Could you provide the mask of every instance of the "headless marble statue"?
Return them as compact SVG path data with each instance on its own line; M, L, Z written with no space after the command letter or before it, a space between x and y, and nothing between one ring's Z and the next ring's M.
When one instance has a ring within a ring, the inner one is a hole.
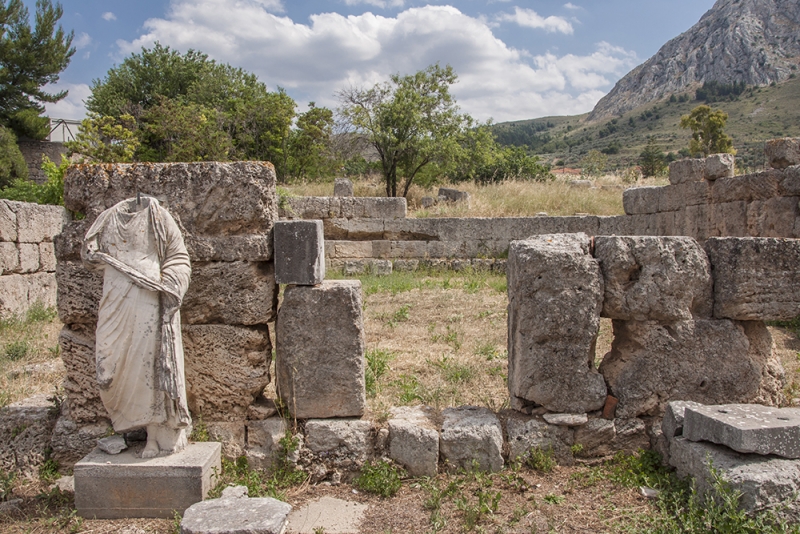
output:
M104 271L103 292L99 307L96 335L96 368L101 398L110 416L115 432L122 433L144 428L147 432L147 443L142 453L145 458L179 451L187 445L186 429L191 422L186 400L183 349L180 326L180 304L189 284L191 271L189 259L180 230L172 217L154 197L136 196L106 210L98 217L85 236L82 254L86 265Z

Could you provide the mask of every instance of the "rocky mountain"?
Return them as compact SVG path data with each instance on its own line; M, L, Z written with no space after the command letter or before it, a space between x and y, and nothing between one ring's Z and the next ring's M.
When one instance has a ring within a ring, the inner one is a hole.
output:
M607 96L600 100L588 117L589 121L600 120L619 115L637 107L684 91L704 82L715 81L724 83L743 82L749 85L764 85L785 80L797 69L800 62L800 0L718 0L712 8L689 30L665 44L654 56L622 78Z

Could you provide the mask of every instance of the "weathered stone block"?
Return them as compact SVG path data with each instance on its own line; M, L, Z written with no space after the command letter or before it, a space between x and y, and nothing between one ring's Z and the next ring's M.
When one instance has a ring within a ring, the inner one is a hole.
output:
M604 280L604 297L602 315L613 319L670 321L690 319L694 316L710 317L712 305L712 281L709 262L704 251L694 239L686 237L650 237L640 236L606 237L595 237L594 257L599 261Z
M273 257L273 240L271 234L259 235L211 236L185 236L185 242L189 256L192 262L213 261L231 262L236 261L270 261Z
M101 419L106 419L108 415L100 397L96 376L95 342L94 325L81 325L76 324L64 326L59 336L59 342L61 357L64 363L66 375L63 387L67 394L67 403L71 420L79 424L94 423Z
M730 202L710 205L710 221L713 225L709 235L724 236L738 236L743 237L748 235L747 218L747 214L748 202L744 201Z
M709 238L705 245L712 268L714 279L714 316L739 320L788 320L796 316L800 307L800 241L793 239L767 238Z
M314 419L306 421L305 432L306 446L314 453L318 455L331 456L337 459L343 459L347 458L359 461L364 461L370 456L374 441L372 424L369 420L353 419Z
M378 197L364 199L363 209L364 211L363 217L370 218L387 220L398 219L405 219L407 212L407 200L403 197L388 198Z
M18 239L16 213L11 208L10 201L4 199L0 199L0 241L7 242L16 242Z
M38 243L44 241L52 241L54 236L60 233L63 226L68 220L67 212L63 207L52 205L42 205L24 202L7 201L7 206L16 214L17 230L17 241L21 243Z
M276 455L280 450L280 440L286 436L286 425L284 421L281 417L272 417L257 421L249 421L246 423L247 431L247 447L245 453L251 466L266 469L272 467Z
M193 504L203 500L216 483L216 477L221 468L220 443L190 443L187 448L180 452L148 459L137 457L143 444L136 448L131 448L117 455L108 455L97 448L74 466L75 486L75 505L80 517L104 519L136 518L172 518L176 512L181 513Z
M438 196L440 200L451 202L469 202L470 196L468 192L458 190L450 188L444 188L440 187L438 191Z
M23 476L34 476L40 466L44 463L57 415L54 411L53 403L47 399L47 395L39 395L10 404L0 410L0 466L7 473L15 472Z
M352 181L346 178L336 178L334 182L334 189L333 196L338 197L353 197L354 193Z
M624 210L627 215L644 214L650 214L658 212L660 201L660 197L663 193L663 187L650 186L648 187L639 187L626 189L623 193L623 202Z
M800 164L800 139L796 138L782 138L769 140L765 144L765 155L770 167L777 169L784 169L791 166Z
M194 415L202 414L206 421L229 421L244 420L247 408L270 381L271 345L266 325L258 327L247 327L224 325L182 325L185 360L188 405Z
M668 323L625 321L614 320L614 338L611 351L604 357L600 370L609 386L611 394L620 399L616 412L618 417L629 418L641 415L660 415L669 400L690 400L711 404L734 402L748 402L762 394L762 380L770 379L767 361L772 358L771 343L765 342L769 334L764 326L721 320L699 320Z
M711 190L709 183L704 181L699 182L688 182L680 184L667 186L663 187L659 200L658 211L676 211L691 205L698 205L707 203Z
M664 436L670 442L675 437L683 435L683 429L685 414L686 407L702 406L701 404L690 401L672 401L667 403L661 427Z
M613 444L616 437L616 430L614 421L600 418L594 418L589 420L586 424L576 428L575 431L574 441L581 446L580 456L589 457L599 457L608 455L614 452Z
M334 241L331 246L326 247L326 253L333 249L333 257L338 258L369 258L373 257L373 241Z
M58 419L54 428L50 445L53 451L52 458L57 461L61 467L71 467L78 461L96 448L98 439L105 438L113 429L109 420L103 420L95 423L79 424L69 418L69 410L66 404L62 404L62 414Z
M99 302L102 296L103 282L103 271L90 270L79 261L59 261L56 267L57 293L57 307L60 320L65 324L85 324L96 325Z
M277 282L281 284L315 285L323 282L325 275L323 222L319 220L311 221L279 221L275 223L274 233L276 257L275 262L275 274Z
M54 244L51 242L43 242L39 244L39 256L40 270L47 272L55 272L56 268L56 259L54 249Z
M627 454L632 454L641 449L644 450L650 448L650 440L647 434L647 430L645 422L639 418L623 419L614 419L614 423L616 435L614 440L613 447L615 452L623 452Z
M11 275L0 276L0 317L5 317L24 314L29 307L28 294L28 285L27 276L19 274L9 274Z
M798 205L800 197L775 197L768 200L749 202L747 209L747 234L754 237L797 237L797 224L800 211Z
M97 165L79 165L70 167L65 177L65 205L67 209L83 213L90 223L104 210L125 199L136 196L137 191L160 199L182 228L185 239L193 236L268 235L277 216L277 196L275 186L275 173L273 165L267 162L242 161L226 163L214 162L190 163L148 163Z
M181 312L182 321L191 324L213 324L250 325L265 324L275 320L278 296L278 288L275 281L273 262L237 262L195 262L192 266L192 279L182 305Z
M27 274L38 272L40 268L39 245L35 243L20 243L17 245L19 251L20 273Z
M786 458L796 459L800 458L800 409L767 407L755 404L726 404L706 406L691 406L686 408L683 429L683 436L690 441L707 441L726 446L741 453L757 453L763 455L772 454Z
M543 406L552 412L584 413L602 408L607 394L604 381L593 365L595 347L603 298L603 280L598 262L589 254L589 238L584 234L559 234L538 236L511 244L508 261L509 329L509 363L508 384L511 395Z
M192 505L184 513L180 525L182 534L284 534L288 521L288 516L292 509L291 505L273 498L248 498L246 486L226 488L223 492L221 498L203 501Z
M63 227L61 233L55 236L53 240L56 258L60 261L72 260L81 261L81 254L82 242L89 227L86 220L77 220L66 223Z
M39 272L25 276L28 286L28 307L38 302L46 308L55 307L57 295L57 283L55 273L47 272Z
M471 469L475 461L479 470L494 472L501 470L504 464L502 455L503 439L502 427L498 418L494 413L486 408L470 406L464 406L456 408L448 408L442 411L443 421L440 436L440 454L449 469Z
M412 477L429 476L436 476L439 456L439 434L435 423L432 408L416 406L414 407L397 407L391 409L391 417L388 422L389 434L389 457L396 462L404 467Z
M793 460L776 457L737 453L726 447L709 443L691 441L683 437L676 437L670 447L670 464L676 468L678 476L693 476L699 494L705 494L713 488L715 476L710 470L712 465L717 475L729 484L731 490L742 494L738 504L744 511L751 512L787 505L787 512L797 520L799 511L796 497L800 491L800 460Z
M716 154L713 154L705 158L704 178L709 181L713 181L720 178L733 177L735 170L735 159L734 154L726 153L720 153Z
M784 173L776 170L770 170L752 174L718 179L710 190L710 203L720 203L740 201L766 200L778 196L786 195L781 190L781 183L784 178Z
M293 416L299 418L317 418L359 416L363 415L366 403L364 371L364 353L365 347L362 308L361 284L358 280L324 281L320 286L287 286L276 324L277 359L276 366L278 394Z
M208 441L219 442L222 446L221 456L230 460L235 460L245 454L246 440L246 430L244 421L225 422L213 421L204 421L210 440Z
M0 242L0 275L20 272L20 263L19 250L14 242Z
M539 417L535 416L527 416L515 411L508 411L505 426L509 450L508 457L510 461L519 459L532 450L538 449L544 451L551 451L559 463L563 465L571 465L573 460L570 448L574 441L574 431L567 427L548 424Z
M705 174L706 159L702 158L692 159L692 158L685 159L674 161L669 164L669 179L671 184L679 184L688 182L703 181Z

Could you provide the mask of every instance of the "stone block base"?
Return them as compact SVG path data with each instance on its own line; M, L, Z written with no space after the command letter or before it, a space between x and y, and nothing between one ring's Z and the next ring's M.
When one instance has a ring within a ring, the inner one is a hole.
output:
M201 443L192 443L182 452L150 459L139 458L143 444L124 451L118 455L108 455L96 448L74 466L75 503L79 516L86 518L109 519L132 518L173 518L175 511L182 514L189 506L203 500L216 481L216 473L221 472L221 444L213 442Z

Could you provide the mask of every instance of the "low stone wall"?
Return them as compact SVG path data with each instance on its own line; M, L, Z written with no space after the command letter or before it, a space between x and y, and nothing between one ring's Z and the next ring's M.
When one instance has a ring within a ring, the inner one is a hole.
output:
M37 301L48 307L56 306L56 282L55 277L56 263L53 240L68 219L68 215L65 209L59 206L50 206L4 200L0 200L0 317L22 314Z
M274 167L267 162L226 163L78 165L70 168L65 178L65 205L71 210L86 214L86 219L67 224L56 242L59 317L64 324L59 341L66 370L65 390L67 394L64 415L57 421L52 442L55 458L70 464L94 448L94 438L107 433L108 417L100 398L95 376L95 336L98 304L102 293L102 274L86 269L79 253L85 232L100 213L139 192L156 197L168 209L182 230L192 264L192 277L181 310L189 409L197 421L202 420L212 438L224 442L227 456L238 456L244 448L246 425L275 413L260 394L270 381L271 345L268 326L276 317L278 292L274 274L272 228L278 214Z

